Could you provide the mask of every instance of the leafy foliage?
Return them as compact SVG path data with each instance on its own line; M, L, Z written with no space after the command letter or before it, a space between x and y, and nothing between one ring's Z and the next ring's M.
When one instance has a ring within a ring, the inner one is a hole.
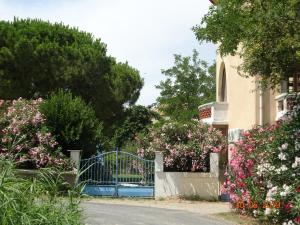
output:
M39 110L39 106L43 100L41 99L31 101L20 99L13 101L11 106L7 108L7 111L1 119L1 125L2 129L0 135L1 140L0 147L0 156L5 159L15 161L17 168L35 169L45 167L55 167L67 170L72 168L72 165L68 159L61 153L61 149L53 136L45 125L45 117Z
M235 54L240 53L244 61L243 65L239 69L250 76L254 76L259 75L262 79L262 85L270 84L274 88L281 80L285 80L299 71L300 61L300 0L294 0L281 1L271 0L267 1L261 0L252 1L244 0L239 1L233 0L219 0L217 6L211 6L209 11L202 20L200 25L198 25L193 28L199 41L211 41L215 43L219 43L219 50L222 55Z
M199 121L190 121L189 123L171 122L165 124L161 127L151 129L148 137L142 136L137 136L137 142L141 143L137 153L142 157L150 158L154 156L154 151L161 151L164 155L164 165L166 170L173 171L208 171L209 167L208 158L210 152L224 152L225 148L225 140L220 131L205 124L199 123Z
M131 67L126 63L117 63L115 59L106 55L106 46L100 39L96 39L89 33L79 31L75 28L71 28L60 23L53 24L39 20L33 20L29 19L23 20L15 19L12 22L0 21L0 98L13 100L22 97L28 99L41 97L45 98L49 94L60 89L69 90L75 95L81 97L94 108L97 117L103 122L106 129L112 126L122 115L125 104L132 105L138 98L140 90L143 86L143 82L137 70Z
M208 73L208 68L207 63L198 58L198 53L195 49L192 57L183 57L180 55L175 55L175 64L172 68L161 71L168 78L164 81L161 81L160 85L156 87L161 90L160 95L157 100L159 109L165 116L170 117L171 120L188 121L192 118L196 118L198 113L198 106L205 103L215 100L215 74ZM209 69L210 72L213 72L213 69Z
M67 150L76 149L83 150L83 156L86 157L96 152L96 145L100 142L102 135L102 125L96 117L94 110L79 97L74 97L71 93L60 90L52 95L40 105L40 109L45 118L45 124L50 130L62 148L64 154L68 154Z
M119 146L119 147L123 146L126 142L129 142L134 141L135 138L138 133L148 133L149 127L154 119L159 117L160 116L149 108L141 105L137 105L131 107L126 110L126 115L125 121L124 121L119 129L117 129L113 140L114 146Z
M299 140L300 136L300 98L294 108L280 123L275 125L255 128L244 133L241 139L235 145L231 146L231 152L232 158L230 162L230 172L224 186L226 192L230 194L231 201L234 207L241 206L236 209L243 213L247 213L260 219L269 221L273 224L300 224L300 218L300 144Z
M69 190L68 194L68 198L60 198L59 186L62 182L61 178L61 174L56 171L50 171L48 170L41 172L41 176L37 179L29 180L31 179L23 179L15 175L12 167L14 166L5 161L0 160L0 201L3 207L0 207L0 224L5 225L23 224L24 225L38 225L42 224L49 225L55 224L56 225L63 225L67 224L72 225L79 225L83 224L81 214L79 207L79 194L76 188Z

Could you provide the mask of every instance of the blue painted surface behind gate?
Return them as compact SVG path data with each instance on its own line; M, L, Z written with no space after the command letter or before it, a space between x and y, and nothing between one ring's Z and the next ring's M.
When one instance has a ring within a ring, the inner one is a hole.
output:
M117 192L118 193L117 197L153 197L154 195L154 187L122 187L110 186L90 185L86 185L84 189L83 193L88 195L97 196L115 196Z
M95 157L81 160L80 167L81 171L83 171L80 177L80 181L85 183L83 193L88 195L101 196L138 197L154 197L154 160L146 160L130 153L117 150L115 151L105 152Z

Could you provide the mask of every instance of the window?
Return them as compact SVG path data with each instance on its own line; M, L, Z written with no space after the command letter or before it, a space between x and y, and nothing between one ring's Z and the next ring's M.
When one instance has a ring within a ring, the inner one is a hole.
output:
M293 76L290 76L286 81L282 81L281 84L281 93L285 93L300 92L300 73L297 74Z
M227 94L226 79L226 71L224 66L222 77L221 80L222 78L221 83L221 92L220 101L222 102L226 102L227 100Z
M297 74L296 74L293 76L289 77L288 82L288 91L289 93L294 92L300 92L300 73Z

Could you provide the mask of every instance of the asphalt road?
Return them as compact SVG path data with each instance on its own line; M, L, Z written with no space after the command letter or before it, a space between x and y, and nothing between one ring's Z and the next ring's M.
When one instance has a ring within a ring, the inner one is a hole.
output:
M83 202L82 206L84 210L85 220L86 225L230 225L230 224L212 217L191 212L181 210L177 210L157 208L152 207L136 206L116 204L109 204L97 203Z

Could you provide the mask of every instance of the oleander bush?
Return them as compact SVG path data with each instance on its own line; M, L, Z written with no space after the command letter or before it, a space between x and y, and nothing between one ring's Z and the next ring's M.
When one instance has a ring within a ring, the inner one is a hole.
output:
M287 225L300 224L300 102L299 95L294 101L295 103L291 111L280 121L277 124L270 126L257 127L243 133L241 139L236 143L230 147L231 154L230 169L227 174L227 179L223 186L223 191L229 193L232 205L238 212L251 215L274 224L282 224Z
M166 171L187 171L204 172L209 171L209 153L213 152L224 153L226 144L225 139L220 131L212 127L195 120L193 120L188 123L172 122L165 123L165 125L150 129L148 136L142 135L138 136L136 141L139 143L138 154L142 157L154 158L154 151L161 151L164 156L164 166Z
M56 140L45 125L45 116L39 111L39 106L43 100L42 99L32 100L33 101L22 99L12 101L11 105L10 105L0 119L0 125L1 129L0 136L0 156L7 160L11 160L16 163L16 168L36 169L46 167L54 167L59 168L62 170L72 170L73 166L69 159L63 155L59 146Z
M81 213L79 207L79 189L75 188L68 191L68 196L63 198L59 191L59 187L62 181L59 172L47 169L40 173L40 178L31 180L19 178L14 173L14 165L6 160L0 159L0 200L1 204L0 211L0 225L17 225L15 224L29 225L79 225L83 224Z

